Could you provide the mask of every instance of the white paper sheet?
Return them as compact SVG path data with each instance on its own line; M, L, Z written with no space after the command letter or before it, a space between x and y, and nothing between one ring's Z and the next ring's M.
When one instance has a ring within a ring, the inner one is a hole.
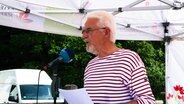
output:
M93 104L92 100L91 99L85 89L86 88L83 88L79 89L69 90L59 89L60 95L58 96L63 96L67 102L69 104Z

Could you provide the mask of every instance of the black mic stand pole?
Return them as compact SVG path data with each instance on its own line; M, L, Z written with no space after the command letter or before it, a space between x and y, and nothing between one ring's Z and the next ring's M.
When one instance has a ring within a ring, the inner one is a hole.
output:
M54 100L54 104L56 104L57 97L59 97L59 93L60 83L60 76L59 78L57 72L58 74L58 66L60 65L56 64L52 67L53 69L53 76L51 86L51 90L52 96Z

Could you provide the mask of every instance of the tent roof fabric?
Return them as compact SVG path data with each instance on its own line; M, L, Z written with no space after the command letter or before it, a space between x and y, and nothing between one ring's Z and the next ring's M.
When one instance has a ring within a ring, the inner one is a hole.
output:
M117 25L117 40L146 40L163 41L166 35L171 36L178 36L184 32L183 26L184 22L183 6L183 2L181 1L157 0L127 0L129 1L121 0L108 0L104 1L94 0L70 0L70 2L67 0L52 0L52 2L49 0L1 0L0 2L1 10L0 25L35 31L54 33L62 35L81 36L82 21L86 13L96 10L105 10L113 13L116 19ZM164 26L163 23L169 23L169 26ZM10 19L14 24L8 22ZM166 29L168 31L166 34Z

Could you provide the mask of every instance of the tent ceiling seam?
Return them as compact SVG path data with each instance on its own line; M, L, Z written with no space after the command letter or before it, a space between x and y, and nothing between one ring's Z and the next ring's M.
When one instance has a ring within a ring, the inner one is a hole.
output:
M130 28L144 33L150 34L154 36L158 37L162 39L163 37L157 35L149 32L138 29L135 27L131 26L131 24L126 24L116 23L127 28Z

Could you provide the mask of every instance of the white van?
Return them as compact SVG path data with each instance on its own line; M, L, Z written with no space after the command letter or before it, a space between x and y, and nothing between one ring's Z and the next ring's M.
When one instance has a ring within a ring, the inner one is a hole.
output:
M10 69L8 70L0 71L0 103L29 103L27 104L34 103L53 104L54 101L51 92L51 85L52 81L51 79L45 71L41 71L37 69ZM57 103L58 104L63 104L64 102L64 98L62 97L58 97L56 101ZM38 87L38 83L39 81L39 85ZM39 75L40 72L40 77Z

